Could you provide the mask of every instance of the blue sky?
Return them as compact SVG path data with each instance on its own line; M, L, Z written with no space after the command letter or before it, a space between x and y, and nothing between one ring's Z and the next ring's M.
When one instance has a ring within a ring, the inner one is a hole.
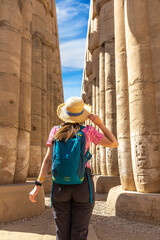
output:
M60 46L61 61L62 69L62 75L64 91L64 101L69 97L74 96L79 96L80 98L81 93L82 77L84 62L86 43L87 29L88 25L89 11L90 0L56 0L56 5L58 22L58 26Z

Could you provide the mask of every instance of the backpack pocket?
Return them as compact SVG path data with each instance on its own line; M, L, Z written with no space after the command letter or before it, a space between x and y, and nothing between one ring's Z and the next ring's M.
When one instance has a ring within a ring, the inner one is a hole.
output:
M52 162L52 176L54 181L57 176L58 172L56 161L56 160L55 158Z

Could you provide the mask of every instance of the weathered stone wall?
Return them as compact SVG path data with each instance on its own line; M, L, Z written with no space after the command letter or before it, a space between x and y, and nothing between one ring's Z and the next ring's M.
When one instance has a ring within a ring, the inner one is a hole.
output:
M25 182L27 176L37 177L43 158L46 152L46 142L50 131L53 125L58 124L58 120L55 116L57 105L63 102L63 93L59 46L58 33L55 0L30 0L26 1L8 0L4 1L0 0L0 108L1 109L0 120L0 184L6 184L16 182Z
M86 101L88 98L88 86L92 84L92 99L92 108L94 113L98 114L109 129L117 136L119 142L118 155L116 149L112 149L100 147L100 162L98 159L101 175L116 176L119 169L122 187L125 190L136 190L139 192L160 192L160 158L159 145L160 133L159 129L160 123L159 99L160 95L159 75L160 63L159 58L160 44L159 42L160 34L159 30L160 22L159 12L160 8L160 2L157 0L152 1L146 0L98 0L91 3L88 34L88 40L92 32L92 22L97 15L98 23L99 43L96 50L99 51L99 67L98 71L99 79L96 85L96 92L94 87L95 82L90 83L90 80L86 73L87 69L87 63L84 67L84 75L82 87L82 96ZM92 44L88 41L86 52L91 55L92 74L95 70ZM95 148L92 147L93 158L92 165L94 172L99 173L95 170L96 154ZM99 109L95 106L99 105ZM93 100L96 99L96 104Z

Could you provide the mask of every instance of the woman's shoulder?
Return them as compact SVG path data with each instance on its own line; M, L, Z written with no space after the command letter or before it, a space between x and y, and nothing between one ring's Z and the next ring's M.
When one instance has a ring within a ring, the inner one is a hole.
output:
M54 137L54 135L57 131L59 127L60 126L53 126L50 132L50 135L51 133Z
M61 126L53 126L51 130L56 130Z
M50 132L48 140L46 144L48 145L46 146L50 146L52 143L52 139L57 131L59 127L60 126L53 126L53 127Z
M89 125L84 126L84 129L81 131L87 132L91 132L95 129L96 130L93 126Z
M99 143L102 139L104 136L103 134L99 132L96 128L90 125L88 125L84 128L83 132L89 137L90 141L94 143L95 145L99 144Z

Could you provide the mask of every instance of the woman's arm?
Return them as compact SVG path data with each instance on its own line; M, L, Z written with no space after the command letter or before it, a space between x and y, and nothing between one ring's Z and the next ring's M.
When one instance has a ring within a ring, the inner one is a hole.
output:
M47 152L42 164L40 172L38 177L38 181L41 183L43 183L44 180L51 168L52 164L52 159L53 147L51 144L48 148ZM35 197L38 193L40 189L40 186L36 186L36 184L34 188L29 194L29 198L32 202L36 202Z
M103 123L102 121L97 115L91 114L90 116L89 114L89 119L101 129L104 135L104 137L102 139L99 144L105 147L116 148L117 148L119 144L118 143L118 142L115 137L110 131Z
M38 178L38 181L41 183L43 183L44 180L51 168L52 164L52 159L53 149L53 145L50 145L48 148L47 152L42 164Z

